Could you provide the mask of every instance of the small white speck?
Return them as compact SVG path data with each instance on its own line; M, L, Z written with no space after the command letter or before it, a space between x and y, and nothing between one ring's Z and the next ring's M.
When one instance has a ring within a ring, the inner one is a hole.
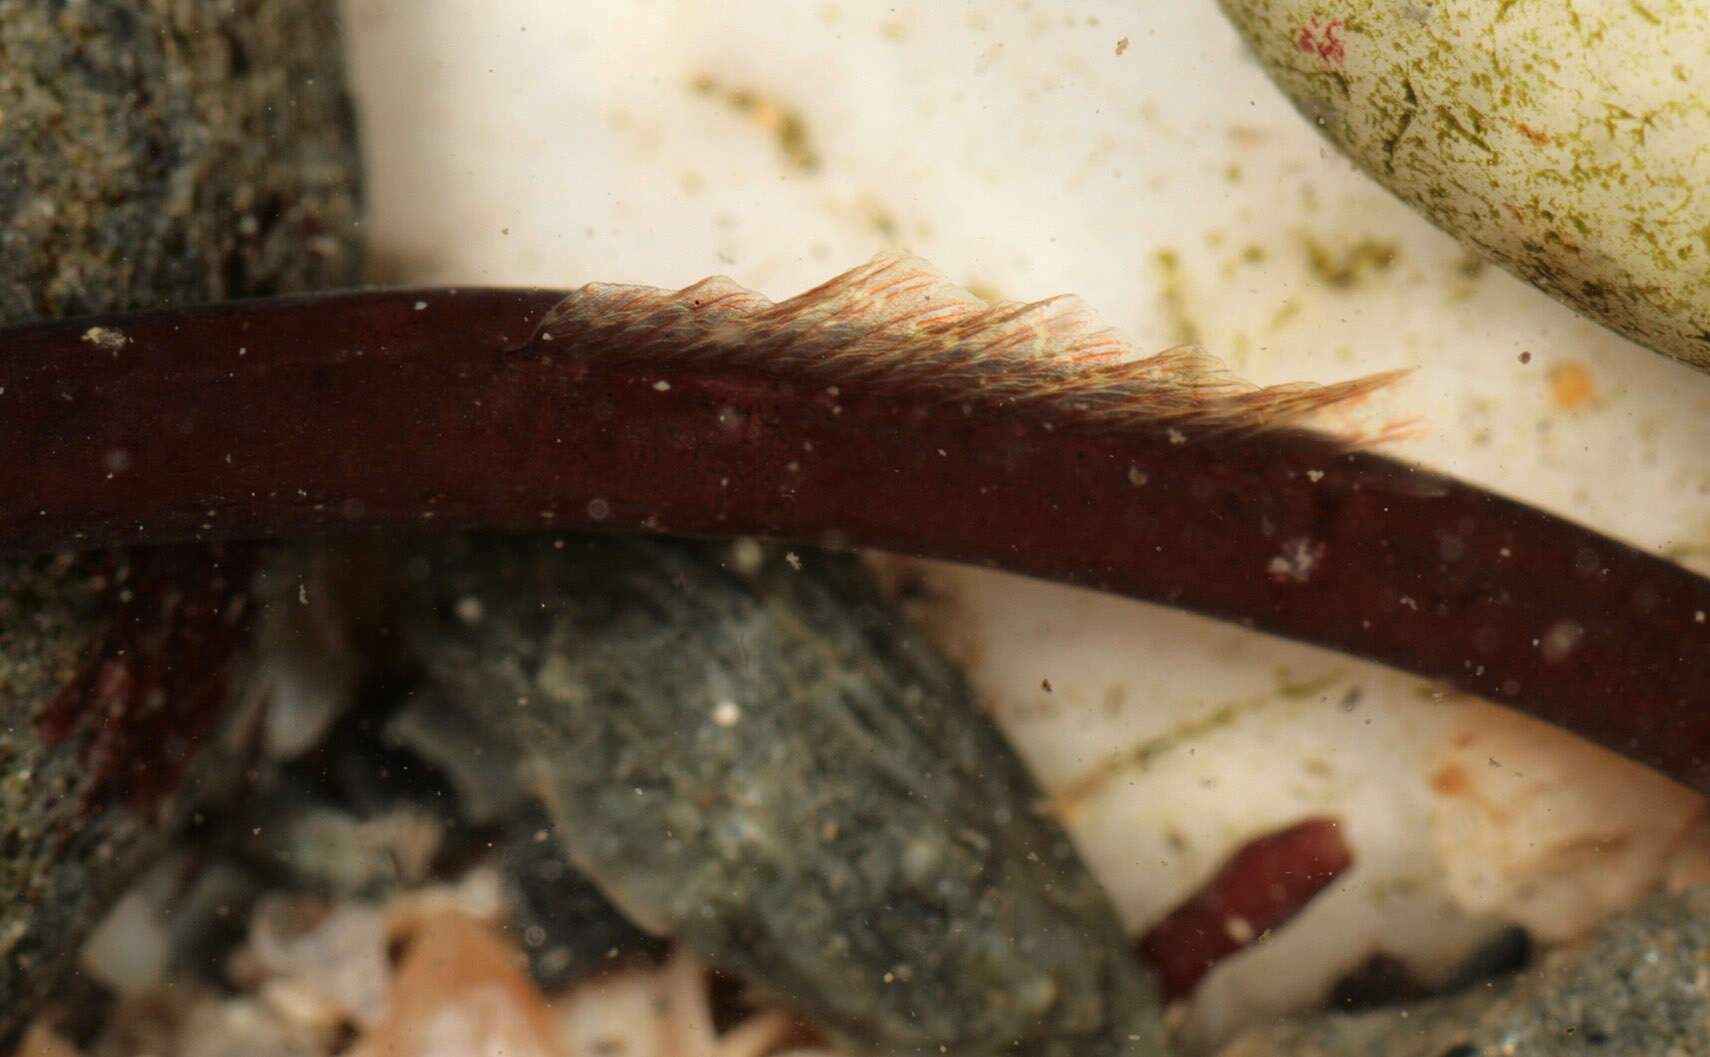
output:
M241 357L247 355L247 347L240 346L237 351L237 355Z
M729 547L727 560L738 573L747 576L755 576L760 572L764 559L764 550L756 540L749 538L735 540Z
M736 702L728 699L719 701L715 706L712 712L713 722L718 726L726 728L734 727L741 720L741 710Z
M1149 475L1138 467L1131 465L1127 471L1127 479L1132 486L1137 487L1145 486L1149 481Z
M1585 628L1575 621L1565 619L1557 622L1548 629L1539 644L1540 650L1546 663L1558 663L1570 655L1585 635Z
M466 595L457 601L454 608L455 615L461 622L467 625L472 625L481 621L484 615L484 607L480 599L472 595Z
M125 345L130 343L132 339L116 328L109 328L98 326L92 326L86 330L82 336L82 340L106 349L116 352Z
M426 310L429 304L424 300L418 300L413 304L413 309L418 312Z
M1418 604L1411 596L1402 596L1399 600L1401 605L1412 610L1418 611Z
M1182 445L1187 443L1187 439L1186 435L1176 428L1173 427L1168 430L1168 436L1169 442L1173 445Z
M1231 916L1225 923L1225 932L1231 940L1238 944L1244 945L1252 942L1255 935L1255 931L1250 921L1242 916Z
M800 571L802 567L802 561L795 552L791 551L785 554L785 562L795 571Z
M297 594L298 600L301 605L308 605L308 594L306 588L306 582L300 580Z
M594 498L588 502L586 510L588 517L594 521L602 521L610 516L611 510L609 503L604 498Z
M1304 583L1309 581L1326 551L1324 543L1305 537L1294 537L1283 543L1279 554L1273 556L1267 564L1267 572L1273 581L1282 582Z
M1314 469L1307 471L1307 478L1313 483L1318 483L1324 476L1324 472L1321 470Z
M1706 622L1706 613L1702 609L1694 612L1694 621L1697 623L1702 624Z
M653 389L659 392L666 392L670 390L671 386L669 381L665 379L660 379L653 384Z

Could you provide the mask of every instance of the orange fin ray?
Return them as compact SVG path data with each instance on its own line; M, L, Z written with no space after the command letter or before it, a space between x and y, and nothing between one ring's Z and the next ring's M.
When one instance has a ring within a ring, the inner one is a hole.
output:
M1031 303L989 304L910 255L885 254L794 297L776 303L721 276L703 280L679 291L593 283L565 297L543 319L534 339L603 358L693 360L789 373L825 386L867 386L919 397L1000 407L1030 406L1063 419L1115 430L1177 428L1194 433L1243 434L1293 426L1318 412L1362 398L1407 373L1389 372L1324 386L1296 384L1259 388L1234 377L1217 359L1194 347L1179 347L1145 355L1121 332L1105 326L1079 296L1063 295Z

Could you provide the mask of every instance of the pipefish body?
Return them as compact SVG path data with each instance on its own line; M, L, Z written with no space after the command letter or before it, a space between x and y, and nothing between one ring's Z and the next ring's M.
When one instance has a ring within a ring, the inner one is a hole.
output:
M873 547L1019 572L1176 606L1387 664L1530 712L1710 792L1710 579L1530 506L1301 426L1302 416L1372 391L1389 375L1321 387L1249 388L1188 350L1142 357L1073 298L990 306L905 257L884 257L779 304L718 278L676 292L595 284L576 291L469 289L365 291L267 299L0 329L0 551L406 529L583 530L761 538L838 547Z

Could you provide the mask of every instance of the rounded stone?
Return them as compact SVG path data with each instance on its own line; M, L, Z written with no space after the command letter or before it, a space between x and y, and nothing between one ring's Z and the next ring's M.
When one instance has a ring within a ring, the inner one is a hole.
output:
M1702 0L1648 0L1644 3L1573 5L1512 0L1397 0L1355 5L1312 0L1220 0L1268 74L1304 114L1370 175L1437 224L1514 273L1621 334L1664 354L1710 370L1710 62L1710 4Z

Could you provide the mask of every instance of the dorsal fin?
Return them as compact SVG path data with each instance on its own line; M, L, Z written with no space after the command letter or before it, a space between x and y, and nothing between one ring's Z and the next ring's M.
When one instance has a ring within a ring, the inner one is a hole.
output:
M562 352L606 358L676 359L757 367L841 387L860 386L927 398L1003 406L1026 405L1060 412L1064 419L1116 429L1154 429L1164 425L1194 432L1247 433L1296 424L1304 417L1367 394L1406 373L1392 372L1325 386L1303 384L1258 388L1233 377L1217 360L1190 346L1143 356L1122 333L1103 325L1082 299L1068 294L1036 302L988 304L913 256L885 254L801 294L777 303L718 276L677 291L593 283L563 298L543 319L534 340L553 343Z

